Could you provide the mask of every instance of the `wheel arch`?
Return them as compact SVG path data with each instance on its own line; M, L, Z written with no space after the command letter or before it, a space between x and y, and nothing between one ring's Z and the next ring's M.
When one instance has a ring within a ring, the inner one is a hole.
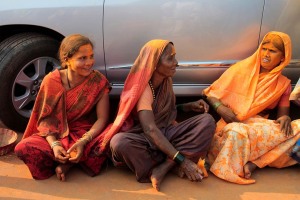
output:
M44 27L32 25L21 25L15 24L17 25L8 25L0 26L0 42L1 42L7 38L11 37L13 35L21 33L31 32L38 33L48 36L52 37L52 38L57 40L60 41L65 37L64 35L52 29L51 29Z

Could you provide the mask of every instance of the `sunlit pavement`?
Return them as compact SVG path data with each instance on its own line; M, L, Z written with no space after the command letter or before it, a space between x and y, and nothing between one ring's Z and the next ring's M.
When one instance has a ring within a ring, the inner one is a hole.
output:
M233 199L252 200L261 199L265 200L300 199L300 167L298 166L282 169L267 168L263 169L258 169L253 176L257 182L251 185L237 185L223 181L210 174L209 177L198 183L179 178L173 174L168 174L161 186L161 192L154 191L149 183L140 183L136 182L134 174L126 169L116 169L110 165L102 170L101 174L92 178L86 175L84 172L77 168L72 169L67 175L67 182L62 182L58 181L55 175L49 179L41 181L33 180L26 166L12 153L0 157L0 199L34 199L38 200L55 199L142 199L185 199L189 200L202 199L226 199L235 200Z

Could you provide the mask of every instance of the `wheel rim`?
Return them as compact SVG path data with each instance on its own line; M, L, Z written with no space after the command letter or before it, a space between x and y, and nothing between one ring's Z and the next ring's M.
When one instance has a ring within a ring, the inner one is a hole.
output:
M36 98L38 92L40 88L41 83L45 75L54 70L60 68L59 61L53 58L49 57L40 57L31 61L24 66L17 75L14 81L12 89L12 102L15 109L20 115L24 117L29 118Z

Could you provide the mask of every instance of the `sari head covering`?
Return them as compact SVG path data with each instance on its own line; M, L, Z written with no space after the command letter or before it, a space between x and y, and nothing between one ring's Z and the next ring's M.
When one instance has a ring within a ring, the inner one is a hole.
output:
M125 82L123 90L121 94L118 112L115 120L109 130L105 134L102 143L100 147L100 152L104 152L108 145L110 140L119 130L126 131L133 127L133 121L130 115L152 76L153 73L166 46L171 42L167 40L157 40L152 40L146 43L141 50L130 71Z
M265 109L280 98L290 84L290 80L281 74L281 73L285 66L289 64L291 57L291 42L290 38L287 34L280 32L268 32L265 36L259 47L255 53L249 57L233 65L223 73L221 77L217 80L209 87L202 92L209 97L214 97L220 99L222 103L230 107L240 120L244 120L257 114ZM269 72L264 73L260 73L261 63L261 53L262 45L267 41L274 43L274 39L278 41L278 37L280 37L284 46L284 60L276 67Z

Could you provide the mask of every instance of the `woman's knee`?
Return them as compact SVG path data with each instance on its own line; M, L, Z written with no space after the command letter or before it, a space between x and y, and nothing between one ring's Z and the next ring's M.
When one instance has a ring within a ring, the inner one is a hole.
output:
M117 134L113 136L110 142L110 147L113 153L114 152L124 152L122 151L126 150L127 146L126 143L127 145L126 139L124 135L124 134L120 133L122 134Z
M202 127L204 127L202 128L209 132L213 135L215 131L216 127L216 123L214 119L211 115L207 113L202 113L204 114L198 115L198 125Z
M226 135L234 138L241 138L245 137L248 138L248 127L245 127L247 126L241 123L235 122L233 122L228 124L224 127L223 131Z
M23 141L21 141L15 146L14 151L17 156L23 155L22 154L22 153L25 149L26 151L26 146Z

